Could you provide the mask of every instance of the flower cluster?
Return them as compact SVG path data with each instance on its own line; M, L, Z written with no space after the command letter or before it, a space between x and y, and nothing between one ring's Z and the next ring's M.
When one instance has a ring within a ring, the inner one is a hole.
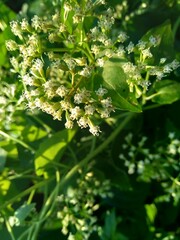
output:
M136 45L131 42L126 46L125 51L122 46L121 51L125 52L129 55L134 58L134 62L132 62L128 61L121 65L127 78L127 82L129 85L130 92L136 92L136 96L137 98L141 96L143 92L147 92L149 84L150 86L151 84L151 76L155 76L155 80L160 80L165 77L176 69L180 66L179 62L177 60L173 60L173 61L169 63L166 58L160 58L159 63L160 64L154 65L153 60L153 55L152 50L159 45L160 40L160 36L150 36L148 40L139 40L137 44ZM144 73L145 77L142 77Z
M23 109L22 102L22 98L18 99L18 94L19 90L16 85L17 84L12 83L10 80L12 76L11 75L7 70L0 68L0 118L1 128L8 129L10 128L10 124L13 122L13 118L17 110L21 110Z
M106 6L100 11L96 7L100 5L104 5L105 1L83 1L83 4L78 1L67 0L63 3L59 11L45 17L41 17L36 15L29 21L25 18L20 21L12 21L10 25L13 33L19 38L18 42L9 39L6 44L8 50L17 52L17 57L11 57L11 63L15 71L19 76L24 86L24 97L28 103L26 106L32 110L36 108L41 110L53 116L54 119L62 120L65 115L65 128L72 128L75 121L82 128L88 127L90 132L94 135L98 135L101 132L96 120L108 118L114 110L113 103L107 89L104 88L101 69L109 59L114 58L124 59L118 64L126 76L126 80L129 87L129 91L134 93L136 98L140 97L147 91L148 87L151 83L150 76L154 76L159 80L177 68L180 64L175 60L170 63L166 63L166 58L161 58L158 66L148 63L153 57L152 48L157 47L160 41L160 36L150 36L147 41L141 40L135 45L131 42L127 43L128 37L124 31L113 32L113 25L115 21L114 15L114 11ZM94 19L92 24L85 28L86 22L89 16Z
M179 163L180 151L180 140L176 137L174 132L170 132L165 147L163 141L162 145L155 146L155 149L152 149L146 146L146 143L148 139L145 135L135 145L133 134L129 133L125 138L125 142L122 146L122 151L119 156L120 160L124 161L124 165L127 169L129 175L137 175L138 179L148 182L152 180L157 180L161 183L162 187L166 189L165 198L164 200L168 201L172 196L176 202L180 198L179 189L179 184L178 177L174 179L174 175L179 175L180 167ZM174 172L173 176L170 175Z
M110 182L107 180L102 183L94 176L93 172L88 172L83 174L80 170L80 175L77 181L77 186L72 188L68 188L67 193L62 195L58 196L57 200L59 209L57 213L57 219L61 220L62 226L62 233L68 236L67 239L70 240L81 239L88 240L90 236L93 232L100 232L101 230L97 223L97 218L94 213L99 209L99 205L96 199L99 197L101 198L112 197L112 193L110 191Z
M24 86L24 91L23 96L27 103L27 107L32 110L39 109L53 116L53 118L61 121L65 117L65 128L72 128L75 121L80 128L88 128L93 135L97 135L101 132L99 126L95 124L95 119L103 119L108 118L114 109L111 98L108 94L108 91L101 85L101 81L94 83L94 76L97 66L103 67L104 61L103 57L95 58L94 53L88 47L84 47L85 43L91 44L94 40L95 29L90 29L89 38L86 37L83 29L79 29L78 25L82 22L86 14L89 14L97 5L105 3L102 1L90 2L88 5L83 7L77 2L73 9L71 1L65 3L60 12L56 12L51 16L44 18L35 15L30 22L26 19L19 21L12 21L10 25L13 33L21 40L20 44L12 40L6 41L7 50L18 52L18 57L11 57L11 63L15 72L17 72ZM104 32L109 30L113 22L113 17L106 18L101 14L98 25L101 32L101 41L105 47L111 43ZM73 12L72 27L72 33L67 27L70 12ZM111 57L111 52L106 51L104 55L107 59ZM107 30L107 19L109 25ZM60 44L64 47L59 48ZM94 85L98 87L91 87Z

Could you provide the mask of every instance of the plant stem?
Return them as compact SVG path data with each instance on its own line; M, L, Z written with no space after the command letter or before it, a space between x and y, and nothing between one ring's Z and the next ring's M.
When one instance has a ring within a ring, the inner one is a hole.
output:
M173 27L172 31L173 35L173 39L175 39L178 28L180 24L180 17L178 17Z
M78 164L71 169L61 181L60 184L60 188L62 189L74 175L75 174L76 174L79 169L80 168L85 165L93 158L105 149L121 131L130 120L134 117L135 113L129 113L129 114L124 120L112 133L103 143L92 152L88 155Z
M32 201L36 191L34 188L30 193L28 200L27 199L27 204L30 204Z
M18 143L24 147L28 149L33 153L35 153L35 150L30 146L24 142L6 133L0 130L0 135L1 135L6 138L12 140L17 143Z
M52 212L54 208L56 203L56 199L60 191L64 189L68 182L77 172L81 167L86 165L89 161L105 149L123 129L135 115L134 113L129 113L129 114L124 120L112 133L102 144L93 151L90 151L90 154L86 156L83 160L72 168L60 182L57 178L57 184L53 191L50 195L46 201L44 206L41 211L39 217L39 221L35 223L32 227L27 239L28 240L37 240L39 230L42 224Z
M16 240L12 231L12 229L10 225L8 220L6 218L5 220L6 226L8 231L10 235L12 240Z
M36 184L22 192L14 197L7 201L3 204L0 206L0 210L4 209L5 208L9 205L27 195L32 191L45 185L49 182L53 180L54 178L52 179L44 180L39 183Z
M163 106L165 105L163 104L152 104L154 105L147 106L143 108L143 111L156 108Z
M39 221L34 224L36 225L33 225L29 234L27 240L36 240L38 235L39 230L42 224L47 218L51 213L53 210L56 203L56 199L58 195L59 191L59 187L60 183L57 183L56 187L55 188L46 201L44 206L41 211L39 217Z

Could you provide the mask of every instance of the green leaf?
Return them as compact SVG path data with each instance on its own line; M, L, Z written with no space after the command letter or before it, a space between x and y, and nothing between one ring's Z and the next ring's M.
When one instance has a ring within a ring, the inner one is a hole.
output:
M11 38L12 34L10 30L10 27L8 26L10 21L11 20L16 17L15 13L4 4L1 1L0 4L0 30L2 30L2 32L0 34L0 66L7 64L7 59L6 54L7 56L7 50L5 45L5 41L10 38Z
M1 172L4 168L6 161L7 156L7 152L2 148L0 148L0 170Z
M22 135L25 142L33 142L46 136L47 134L47 132L43 130L42 129L35 126L29 125L31 126L27 125L22 132Z
M117 225L116 219L115 212L113 209L110 213L109 210L106 214L105 221L105 227L104 225L103 231L104 239L113 239L114 234L115 236L116 228L116 223Z
M106 62L103 69L103 78L104 80L103 85L107 88L112 99L115 107L123 110L127 110L133 112L141 112L141 107L138 103L135 97L132 93L129 92L129 87L126 81L126 75L123 70L121 66L123 62L123 60L121 59L115 58Z
M69 130L65 129L59 132L58 132L48 139L45 140L40 146L35 156L35 164L36 174L39 176L44 174L44 176L46 176L48 172L48 167L56 161L60 159L62 156L66 147L68 144L72 139L75 133L75 130Z
M23 222L29 215L32 211L34 209L35 205L36 204L33 203L29 204L24 204L18 208L15 212L15 216L19 221L20 224L23 223Z
M174 60L175 56L174 45L174 39L170 21L168 20L162 24L148 31L142 38L143 41L145 41L149 42L149 38L152 36L157 37L158 39L158 46L154 48L151 48L152 50L155 61L155 62L159 63L159 59L163 57L165 57L170 60Z
M150 223L154 223L155 218L157 214L157 209L155 205L156 204L146 204L145 207L148 218L150 222Z
M163 80L161 81L155 82L154 87L157 93L153 95L152 100L154 102L161 104L170 104L180 99L180 83L176 82L177 81L167 80Z

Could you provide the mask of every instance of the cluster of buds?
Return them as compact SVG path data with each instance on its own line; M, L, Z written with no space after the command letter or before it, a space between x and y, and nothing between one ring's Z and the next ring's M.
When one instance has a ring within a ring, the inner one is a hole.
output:
M84 34L79 33L78 24L82 22L86 14L87 14L100 4L104 4L104 1L89 2L87 6L82 6L77 2L73 8L71 1L65 3L59 12L57 11L51 16L44 18L35 15L30 21L23 19L20 21L12 21L10 24L12 32L19 38L21 43L18 43L12 40L7 40L6 45L8 50L18 52L18 57L12 57L11 62L14 72L18 73L24 87L23 97L27 102L27 107L32 110L39 109L53 116L53 119L61 120L65 119L65 128L72 128L75 121L80 128L88 128L93 135L98 135L101 131L99 126L95 124L96 119L104 119L109 117L114 108L110 97L107 90L101 84L101 80L94 84L98 87L92 87L94 79L94 74L98 65L102 68L104 61L101 59L96 59L90 49L84 47L83 44L88 42L90 45L90 35L88 40ZM69 19L70 12L73 12L72 26L73 32L68 29L67 22ZM100 29L104 29L103 20L103 15L99 21ZM77 43L79 37L81 38L81 42ZM113 18L111 18L111 25L113 22ZM59 47L60 43L63 47Z
M127 43L128 35L122 31L118 31L117 34L112 29L115 20L113 10L105 6L103 10L99 13L96 7L106 2L100 0L92 1L83 0L82 2L69 0L63 3L59 11L45 17L35 16L29 22L26 18L19 21L12 21L10 24L12 32L19 38L18 42L9 39L6 43L8 50L17 52L17 57L11 57L11 63L15 72L19 74L24 86L24 96L28 102L27 106L32 110L37 108L47 113L52 115L54 119L62 120L62 114L65 113L65 128L72 128L75 120L81 128L89 127L90 132L94 135L99 135L100 129L95 120L108 118L114 109L113 104L107 90L103 86L102 70L105 66L106 61L112 58L124 59L119 64L119 66L126 76L126 80L129 87L129 91L135 93L135 97L138 98L147 91L148 87L151 83L149 77L152 76L159 80L177 68L179 64L176 60L171 63L167 63L165 58L160 59L159 65L155 66L148 63L153 57L151 48L158 46L159 42L159 36L152 36L146 41L141 40L135 45L131 42ZM94 19L93 23L86 27L89 16ZM136 55L136 59L132 58Z
M93 232L101 233L102 231L101 227L97 225L97 220L96 211L101 207L97 201L97 197L100 199L110 198L114 196L110 190L110 181L106 180L101 183L97 178L91 170L85 173L81 170L79 172L80 175L77 180L76 186L72 188L72 187L68 188L66 193L61 195L57 197L57 203L58 207L57 216L62 225L62 233L67 236L67 240L74 240L78 238L82 239L87 240L89 239Z

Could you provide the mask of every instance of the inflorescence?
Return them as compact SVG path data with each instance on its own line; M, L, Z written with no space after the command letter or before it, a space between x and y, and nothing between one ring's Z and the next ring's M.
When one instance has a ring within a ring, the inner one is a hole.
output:
M82 1L83 4L76 1L69 0L64 3L60 10L55 12L52 16L41 17L36 15L29 21L25 18L20 21L12 21L10 24L13 34L18 37L18 41L8 40L6 44L8 50L17 52L17 55L11 58L11 62L14 72L18 73L19 77L23 84L24 88L23 96L27 103L27 107L32 110L39 109L46 113L52 115L54 119L61 121L65 117L65 127L71 129L76 121L80 128L88 128L93 135L97 135L101 132L100 128L97 124L97 119L107 119L115 109L111 98L108 94L108 90L103 86L101 73L104 66L105 62L112 58L123 58L125 61L120 67L125 73L130 92L135 92L138 99L145 92L150 84L149 76L154 76L159 80L179 66L179 63L175 60L171 63L166 63L166 59L162 57L158 66L149 65L145 62L154 57L150 48L157 47L159 40L159 36L151 36L148 41L140 41L135 45L131 42L127 43L128 37L126 33L122 31L112 31L115 20L115 12L110 8L98 12L96 7L100 5L104 5L105 1ZM134 53L138 54L139 58L136 62L132 61L130 56ZM89 18L94 22L88 27L87 22Z

